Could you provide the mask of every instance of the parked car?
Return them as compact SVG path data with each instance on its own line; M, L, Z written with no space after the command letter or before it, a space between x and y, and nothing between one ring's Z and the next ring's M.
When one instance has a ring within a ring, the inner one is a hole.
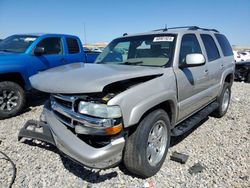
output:
M246 61L242 62L239 62L235 63L235 80L239 81L243 81L250 82L250 61Z
M235 62L238 62L243 61L242 56L241 58L242 55L237 51L233 50L233 51Z
M34 138L49 142L57 146L64 154L86 166L100 169L114 166L122 161L130 172L144 178L149 177L158 172L164 162L169 147L171 136L178 136L188 131L211 113L218 118L224 116L229 106L234 73L234 61L231 46L225 36L213 29L205 29L194 26L185 28L162 29L142 34L124 36L113 40L98 57L95 64L73 64L69 66L64 66L40 73L30 78L33 87L41 91L51 93L51 99L46 103L41 118L41 122L35 123L28 123L20 130L19 139L23 137ZM31 129L30 126L37 126L43 129L42 133L38 133L35 128Z
M46 70L50 68L72 63L75 62L93 62L97 55L87 54L84 53L80 39L76 36L57 34L25 34L23 35L13 35L3 40L0 44L0 119L14 116L22 110L25 104L25 91L28 91L32 89L29 79L29 77L39 72Z
M246 51L242 51L244 52L240 52L241 56L241 59L244 61L250 61L250 52Z

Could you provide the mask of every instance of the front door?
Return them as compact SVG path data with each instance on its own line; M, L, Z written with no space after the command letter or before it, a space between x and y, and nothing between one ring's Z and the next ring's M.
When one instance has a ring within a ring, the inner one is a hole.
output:
M178 109L179 107L178 121L182 120L196 111L209 102L209 97L206 92L208 88L209 81L208 68L206 62L204 65L194 67L178 68L175 70L177 80L178 100ZM185 34L182 38L179 57L179 65L185 63L185 59L187 54L198 53L203 54L198 40L196 34Z

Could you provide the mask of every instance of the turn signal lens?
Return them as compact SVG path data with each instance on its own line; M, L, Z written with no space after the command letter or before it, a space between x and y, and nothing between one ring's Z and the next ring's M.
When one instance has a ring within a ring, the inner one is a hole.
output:
M112 127L106 128L105 131L107 135L114 135L120 132L121 132L122 128L122 124L121 123L117 125Z

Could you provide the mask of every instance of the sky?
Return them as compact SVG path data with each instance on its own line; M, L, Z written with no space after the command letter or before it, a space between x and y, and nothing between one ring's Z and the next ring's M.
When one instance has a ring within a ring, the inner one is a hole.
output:
M236 45L246 45L250 46L250 26L249 22L250 14L250 0L156 0L65 0L0 0L0 40L13 34L28 33L60 33L71 34L79 36L83 43L108 42L115 38L120 36L124 33L132 34L149 31L156 29L167 27L184 26L195 25L200 27L215 28L227 36L231 44Z

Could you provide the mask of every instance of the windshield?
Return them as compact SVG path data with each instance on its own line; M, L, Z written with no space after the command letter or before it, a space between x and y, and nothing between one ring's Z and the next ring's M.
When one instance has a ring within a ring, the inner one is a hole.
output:
M175 35L160 35L149 35L139 36L120 38L115 40L110 43L96 59L95 63L104 64L115 64L149 66L163 66L167 64L171 61L173 53L175 40Z
M20 35L15 35L7 38L0 42L0 51L8 52L23 53L24 53L29 46L35 41L37 37L36 36Z

